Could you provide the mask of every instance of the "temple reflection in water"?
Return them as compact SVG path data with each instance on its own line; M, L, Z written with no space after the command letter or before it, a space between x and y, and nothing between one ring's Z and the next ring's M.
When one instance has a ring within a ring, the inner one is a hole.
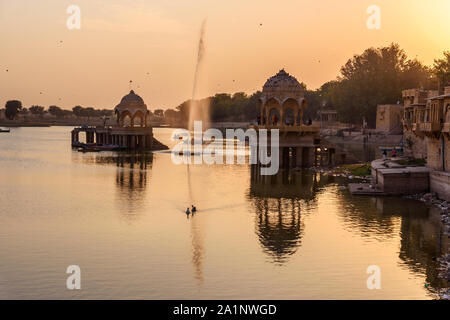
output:
M352 232L356 232L369 241L388 242L398 235L400 239L399 256L402 265L413 273L426 275L426 283L430 284L430 288L443 288L448 287L448 282L438 277L438 262L436 258L449 251L449 239L444 233L440 218L439 211L422 203L400 198L372 198L353 196L346 190L340 190L337 186L346 183L345 178L321 174L308 171L281 171L275 176L261 176L257 170L251 169L251 182L249 192L249 197L255 210L255 231L263 250L275 264L283 264L287 262L290 256L294 255L301 246L303 236L307 227L304 222L305 215L316 212L315 208L318 204L318 195L322 192L334 192L339 208L337 212L345 228Z
M151 171L153 160L153 153L147 152L136 153L134 152L110 152L106 153L102 153L82 154L80 160L84 163L90 164L116 166L115 183L117 192L115 199L120 209L121 218L129 222L135 221L143 214L145 207L145 193L148 181L148 176ZM74 154L79 157L79 152Z
M256 165L251 167L251 183L249 193L249 197L256 211L255 220L256 233L264 251L268 254L275 263L282 264L286 262L288 258L296 252L301 243L305 227L302 221L302 215L311 210L302 210L314 205L316 193L323 185L334 181L334 176L322 176L301 171L295 171L283 170L272 176L264 175L260 175Z
M382 244L391 242L393 238L399 237L399 249L398 254L400 266L415 274L424 274L426 283L430 284L430 288L440 288L447 287L448 283L438 277L438 262L436 258L449 250L449 239L443 232L438 211L419 202L398 198L372 198L353 196L346 190L338 187L347 183L346 178L318 173L307 170L281 170L278 174L271 176L261 176L256 167L250 167L250 184L247 197L254 211L255 233L263 251L271 263L278 265L285 265L292 256L296 254L302 245L302 241L308 224L304 222L307 215L319 213L320 198L332 194L336 201L338 219L342 221L341 226L364 239ZM145 214L147 206L145 202L153 160L152 153L108 153L104 154L74 155L83 162L116 167L115 181L116 189L116 202L120 209L121 219L130 222L137 222L140 216ZM208 208L201 215L190 218L191 262L194 268L194 277L197 281L197 285L202 286L204 279L203 271L206 252L205 221L208 215Z

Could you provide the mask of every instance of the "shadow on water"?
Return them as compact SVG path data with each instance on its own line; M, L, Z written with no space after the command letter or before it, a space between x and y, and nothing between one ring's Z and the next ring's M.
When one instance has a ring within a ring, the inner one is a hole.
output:
M86 164L113 166L116 167L115 183L117 192L116 200L119 206L121 218L130 223L138 220L145 208L145 192L147 185L148 176L151 171L153 160L153 153L117 152L106 152L104 153L96 153L82 154L80 158L77 154L77 159Z
M251 171L251 182L248 196L256 212L255 219L255 231L261 244L263 250L271 259L276 264L283 264L287 261L289 257L295 253L301 244L305 226L302 220L302 214L306 214L310 208L316 205L316 195L325 185L335 182L335 177L322 175L303 171L281 171L272 176L264 176L260 175L256 166L252 166Z
M388 242L398 233L400 237L400 245L399 254L400 264L412 272L426 275L426 283L431 284L430 291L434 288L443 288L448 287L448 282L438 277L438 270L439 264L436 258L447 252L449 248L449 239L444 233L443 225L440 220L440 211L436 208L427 206L422 202L395 197L363 197L353 196L346 190L339 198L339 204L342 210L338 210L340 217L344 222L344 227L353 232L357 232L363 237L381 242ZM396 222L400 220L400 229L396 228Z
M357 233L368 241L389 242L397 235L400 237L399 264L414 273L425 275L431 293L437 288L448 288L448 282L438 277L438 263L436 259L449 250L449 239L443 232L439 211L420 202L396 197L375 197L353 196L346 190L341 190L336 186L348 184L348 180L342 177L338 177L305 171L281 171L275 176L262 176L252 167L248 197L251 202L256 213L255 218L255 230L262 248L273 263L281 265L286 263L301 245L305 229L304 218L317 204L317 197L326 187L329 192L334 192L339 207L338 217L342 222L343 227L352 233Z

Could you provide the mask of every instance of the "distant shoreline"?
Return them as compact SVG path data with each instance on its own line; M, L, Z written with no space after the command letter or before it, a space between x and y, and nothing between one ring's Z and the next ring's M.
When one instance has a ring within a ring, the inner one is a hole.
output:
M64 126L68 126L72 127L88 125L89 126L103 126L104 123L102 119L96 120L98 119L92 119L88 121L86 120L54 120L56 119L48 120L44 120L38 121L34 121L12 120L0 120L0 127L12 127L10 128L19 127L41 127ZM167 127L160 124L153 123L155 124L148 124L154 128L159 127ZM107 126L112 124L106 124Z

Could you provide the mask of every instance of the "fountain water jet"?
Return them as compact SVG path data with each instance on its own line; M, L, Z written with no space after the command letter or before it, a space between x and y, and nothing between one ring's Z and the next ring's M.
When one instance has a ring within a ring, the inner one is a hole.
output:
M192 96L189 108L189 112L188 129L193 131L193 122L196 120L200 120L204 123L203 129L208 129L204 126L209 122L209 107L210 107L208 99L198 100L199 91L199 87L202 82L202 77L204 72L205 46L206 18L202 23L200 32L200 36L198 48L197 59L194 77Z

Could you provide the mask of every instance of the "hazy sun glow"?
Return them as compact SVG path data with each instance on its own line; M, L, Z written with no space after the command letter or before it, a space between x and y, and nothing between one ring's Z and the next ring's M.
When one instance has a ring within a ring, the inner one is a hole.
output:
M0 0L0 37L2 44L0 55L0 105L11 99L21 99L25 106L36 104L47 106L53 104L69 109L76 105L112 108L128 90L129 80L133 80L133 87L142 96L151 109L175 107L191 96L200 27L203 19L207 18L205 65L208 82L198 91L201 97L219 92L254 91L260 89L266 79L283 68L314 89L337 76L339 69L352 55L372 46L381 46L397 41L412 59L416 57L429 65L449 49L450 30L448 22L450 17L450 0L381 0L376 3L381 9L381 30L368 30L366 26L367 15L366 9L373 1L351 0L343 2L331 0L311 1L231 0L227 1L193 0L152 1L86 0L76 1L81 10L81 30L68 30L66 26L67 14L66 9L73 1L50 1Z

